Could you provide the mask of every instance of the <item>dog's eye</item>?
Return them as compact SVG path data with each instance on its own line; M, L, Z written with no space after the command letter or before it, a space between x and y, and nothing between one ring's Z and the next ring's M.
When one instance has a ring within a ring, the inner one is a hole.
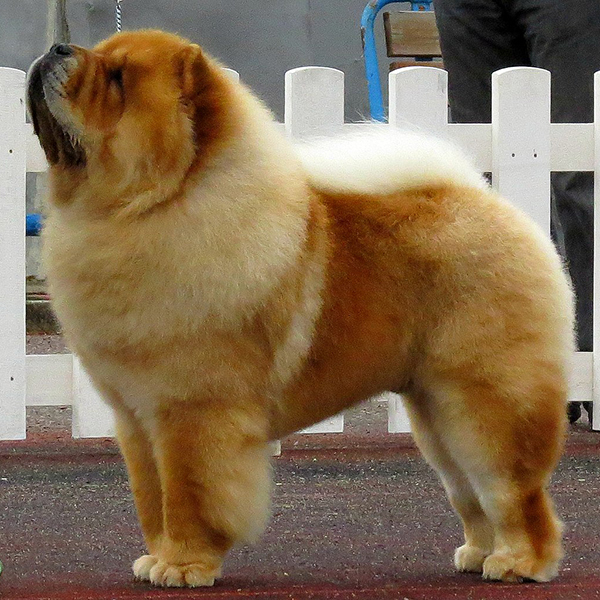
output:
M116 83L122 90L123 86L123 73L122 69L114 69L109 72L109 77L110 81Z

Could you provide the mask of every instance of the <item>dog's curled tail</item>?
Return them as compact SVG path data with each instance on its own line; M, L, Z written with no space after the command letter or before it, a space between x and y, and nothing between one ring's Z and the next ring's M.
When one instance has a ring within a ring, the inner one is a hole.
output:
M341 192L371 194L388 194L423 187L450 185L484 188L488 185L460 149L449 142L419 133L403 131L388 125L363 124L352 127L350 132L332 138L317 138L296 144L296 150L311 184L316 188L326 192Z

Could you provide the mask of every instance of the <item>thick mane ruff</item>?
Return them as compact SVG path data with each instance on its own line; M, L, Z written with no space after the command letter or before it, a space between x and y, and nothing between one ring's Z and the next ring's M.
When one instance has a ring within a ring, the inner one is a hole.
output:
M460 149L448 142L421 134L403 131L386 125L358 125L352 132L331 138L317 138L296 144L296 150L311 183L315 188L326 191L372 194L388 194L423 187L450 185L484 188L488 185Z

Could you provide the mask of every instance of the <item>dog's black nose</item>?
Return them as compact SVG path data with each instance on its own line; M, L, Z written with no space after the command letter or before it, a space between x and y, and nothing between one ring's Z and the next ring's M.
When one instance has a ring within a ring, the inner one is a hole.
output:
M71 46L67 44L55 44L50 48L49 54L54 54L60 56L70 56L73 54L73 50Z

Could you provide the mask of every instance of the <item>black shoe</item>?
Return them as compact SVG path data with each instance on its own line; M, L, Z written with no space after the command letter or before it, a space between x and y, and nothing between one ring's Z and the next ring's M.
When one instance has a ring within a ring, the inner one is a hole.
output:
M582 404L584 408L588 415L590 426L590 430L593 426L593 403L591 402L582 402Z
M569 423L572 424L576 422L581 416L581 402L569 402L567 409L567 414ZM583 404L588 404L587 402Z

